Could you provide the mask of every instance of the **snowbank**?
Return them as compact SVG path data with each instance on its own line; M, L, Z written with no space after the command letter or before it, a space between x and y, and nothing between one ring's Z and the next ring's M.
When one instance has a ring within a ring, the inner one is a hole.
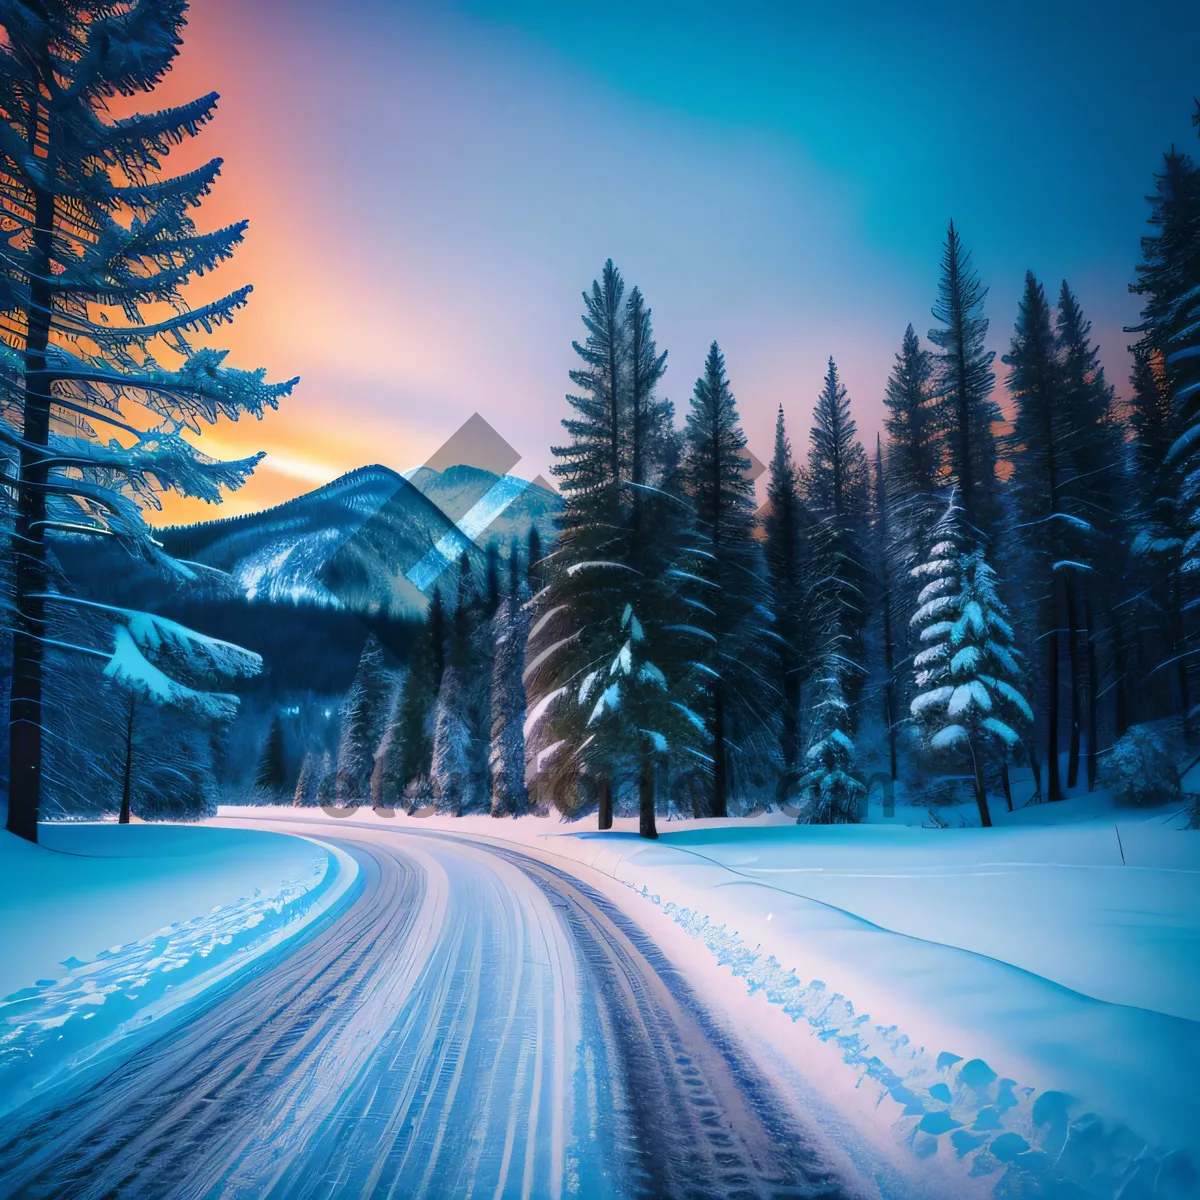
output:
M853 1087L875 1089L880 1132L921 1156L950 1157L968 1173L997 1181L997 1195L1200 1195L1200 834L1171 827L1170 814L1118 811L1102 796L1016 813L991 830L872 826L800 827L775 820L666 823L656 844L632 835L633 819L604 835L552 819L382 818L360 808L353 821L479 835L532 846L598 869L668 915L721 965L791 1016L798 1036L837 1046ZM847 1081L821 1080L835 1099ZM316 810L313 829L339 824Z
M118 1053L129 1054L154 1023L296 934L347 896L357 874L357 863L342 851L315 840L257 831L192 826L88 824L42 825L40 847L0 833L0 998L0 1113L8 1111L63 1079Z

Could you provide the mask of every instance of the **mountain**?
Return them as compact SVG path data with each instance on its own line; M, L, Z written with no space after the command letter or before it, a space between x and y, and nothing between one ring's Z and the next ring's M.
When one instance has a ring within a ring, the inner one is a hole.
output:
M504 558L514 535L523 545L533 524L547 546L552 539L559 497L539 482L532 483L465 465L439 471L424 467L404 475L375 464L357 469L311 492L273 508L233 518L164 529L159 535L166 551L176 557L228 572L250 600L305 602L328 606L336 601L351 611L401 618L421 614L435 585L451 600L456 588L458 559L465 550L475 573L481 577L487 544L493 541Z

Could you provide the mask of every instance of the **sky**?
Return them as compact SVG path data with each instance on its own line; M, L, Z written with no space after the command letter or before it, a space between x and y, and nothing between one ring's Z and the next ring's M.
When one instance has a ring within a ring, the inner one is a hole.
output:
M1200 5L1182 0L975 3L625 3L404 2L400 0L195 0L177 65L145 107L159 108L215 89L222 96L215 121L169 160L179 170L219 154L224 175L199 215L204 227L248 217L247 243L201 292L253 283L250 307L214 338L236 364L301 381L276 414L215 426L199 443L220 458L268 452L253 479L218 511L198 501L167 500L158 521L194 520L264 508L369 462L403 469L420 464L477 411L522 455L514 474L546 474L560 433L584 291L610 258L651 304L659 347L670 354L662 392L684 411L710 341L719 341L752 451L767 461L780 402L795 450L802 455L829 355L837 360L863 439L873 446L887 374L908 322L925 338L947 222L954 218L984 283L999 378L1027 268L1055 295L1065 276L1091 317L1110 378L1123 389L1130 369L1122 327L1137 320L1136 298L1128 294L1156 168L1170 145L1199 150L1190 120L1199 86Z

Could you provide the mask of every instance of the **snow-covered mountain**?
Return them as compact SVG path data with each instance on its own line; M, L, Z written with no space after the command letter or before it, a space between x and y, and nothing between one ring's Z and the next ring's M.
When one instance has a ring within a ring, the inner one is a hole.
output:
M400 617L422 612L435 585L449 598L454 594L459 556L465 549L476 572L482 571L485 546L493 541L504 558L514 535L523 544L535 523L545 545L554 535L553 517L560 503L554 492L541 485L463 465L438 471L422 467L403 476L381 465L359 468L309 493L273 508L239 517L165 529L160 536L166 550L177 557L229 572L250 599L338 602L353 610Z

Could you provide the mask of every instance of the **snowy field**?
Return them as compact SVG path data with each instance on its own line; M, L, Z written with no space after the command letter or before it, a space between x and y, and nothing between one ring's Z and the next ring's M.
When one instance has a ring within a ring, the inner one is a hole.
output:
M690 966L738 982L758 1037L768 1028L789 1068L808 1077L829 1104L874 1128L875 1139L952 1170L998 1194L1054 1194L1043 1185L1080 1184L1096 1195L1196 1195L1188 1161L1200 1161L1200 835L1183 829L1173 813L1116 811L1102 796L998 815L996 829L925 829L909 824L800 828L775 816L752 821L666 823L657 844L638 839L628 819L606 834L549 818L380 818L364 807L349 819L394 828L437 828L532 846L603 873L620 884L630 911L651 928L668 920L691 941ZM309 809L314 830L340 822Z
M0 832L0 925L6 932L0 950L0 1113L9 1110L69 1072L97 1066L115 1048L127 1054L141 1039L137 1036L202 991L229 977L330 909L352 887L356 868L349 857L316 841L263 832L178 825L72 823L41 826L39 847Z

